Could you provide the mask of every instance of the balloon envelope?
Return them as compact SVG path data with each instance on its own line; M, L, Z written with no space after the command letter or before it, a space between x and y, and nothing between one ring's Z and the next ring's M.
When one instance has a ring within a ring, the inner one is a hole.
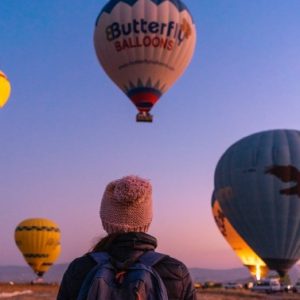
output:
M262 260L249 246L237 232L230 223L228 219L224 214L217 200L213 195L212 200L212 212L217 226L220 231L228 243L236 254L240 259L242 261L243 265L247 267L252 276L255 276L257 280L259 280L267 275L268 269L266 265Z
M53 264L58 257L60 253L61 248L60 241L60 230L55 222L47 219L36 218L32 219L28 219L23 221L16 227L15 232L15 241L24 258L26 261L38 276L42 276Z
M5 74L1 71L0 72L0 108L1 108L5 105L9 98L11 90L10 82L9 81Z
M195 48L196 38L196 32L193 20L186 6L179 0L111 0L104 6L97 19L94 34L94 42L96 53L100 63L108 75L116 84L131 100L140 112L138 121L151 121L150 110L160 98L182 74L190 62Z
M230 147L223 155L217 165L215 172L215 193L223 212L240 235L247 243L264 261L270 269L276 270L283 276L288 270L300 257L300 146L300 132L295 130L271 130L254 134L242 139Z

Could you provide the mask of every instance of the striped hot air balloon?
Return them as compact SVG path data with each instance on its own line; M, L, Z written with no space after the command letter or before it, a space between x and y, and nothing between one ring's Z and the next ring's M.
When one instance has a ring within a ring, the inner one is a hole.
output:
M34 218L30 219L27 219L23 221L16 227L15 232L15 241L24 258L28 264L39 277L42 277L45 272L51 267L58 257L60 253L61 249L60 238L60 230L57 224L50 220L41 218Z
M215 193L221 208L228 220L238 233L266 264L270 269L276 270L282 277L300 258L300 131L294 130L270 130L251 135L242 139L229 147L218 162L215 172Z
M149 112L162 95L166 92L181 75L189 64L195 49L196 37L195 25L187 8L181 0L111 0L104 6L97 19L94 34L94 43L97 56L102 66L108 75L129 98L138 110L137 121L152 122L152 117Z
M0 108L4 107L4 106L8 100L10 95L11 89L10 83L6 75L0 70Z

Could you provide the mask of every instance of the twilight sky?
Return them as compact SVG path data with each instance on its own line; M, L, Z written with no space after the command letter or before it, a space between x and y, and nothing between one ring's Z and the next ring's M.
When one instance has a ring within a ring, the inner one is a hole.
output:
M153 109L154 124L139 124L135 122L136 109L121 91L111 82L98 63L93 46L94 21L106 1L102 0L21 0L0 0L0 70L4 71L11 81L12 93L8 103L0 112L0 265L26 265L14 242L14 228L23 219L34 217L46 217L58 223L62 232L62 252L58 262L67 262L87 251L99 237L104 236L99 216L100 201L106 184L110 181L129 174L139 175L152 181L154 193L154 219L149 233L158 238L160 251L181 259L190 267L226 268L240 267L241 263L219 232L212 217L210 204L214 170L219 158L232 143L250 134L267 129L299 129L300 89L300 0L185 0L194 18L197 28L197 46L192 62L184 74Z

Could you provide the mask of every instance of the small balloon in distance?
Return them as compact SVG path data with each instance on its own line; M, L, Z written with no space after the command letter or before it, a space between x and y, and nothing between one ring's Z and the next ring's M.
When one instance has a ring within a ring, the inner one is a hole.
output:
M5 104L6 104L8 100L10 95L11 89L10 83L6 75L0 70L0 108L3 108Z
M60 238L60 230L57 224L49 219L39 218L34 218L30 219L27 219L23 221L16 227L15 232L15 240L16 244L23 256L25 260L35 273L41 278L46 271L51 267L58 257L60 253L61 249Z

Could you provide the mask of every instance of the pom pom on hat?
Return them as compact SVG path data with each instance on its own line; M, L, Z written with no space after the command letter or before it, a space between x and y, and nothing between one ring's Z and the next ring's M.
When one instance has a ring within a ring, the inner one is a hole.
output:
M113 195L116 201L120 202L120 204L127 205L132 205L136 204L141 203L147 198L151 197L151 193L152 191L151 186L149 182L140 178L136 176L127 176L120 180L117 180L116 183L114 190Z
M108 233L125 232L147 232L152 220L152 187L149 181L137 176L127 176L117 180L116 180L108 184L106 188L101 202L100 215L103 227Z

